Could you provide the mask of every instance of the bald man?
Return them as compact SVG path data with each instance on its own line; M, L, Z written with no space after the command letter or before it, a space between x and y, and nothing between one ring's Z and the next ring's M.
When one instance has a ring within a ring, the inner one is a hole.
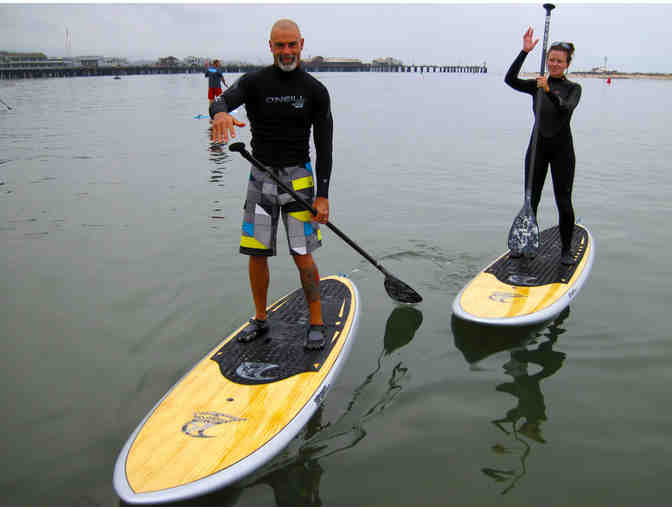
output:
M269 45L274 60L273 65L244 75L221 95L209 108L212 124L212 141L226 143L235 136L235 128L246 125L228 113L244 104L251 127L251 144L253 155L262 163L273 168L280 179L314 207L318 215L313 215L290 196L278 190L278 186L264 171L252 166L244 209L240 252L249 256L248 270L255 311L250 323L237 339L242 342L251 342L268 329L266 321L267 295L270 277L267 257L276 255L276 241L279 218L283 220L287 234L290 253L296 264L310 313L310 323L306 333L305 348L322 349L326 343L319 291L319 272L311 253L322 245L320 226L329 220L328 190L332 166L333 122L328 91L324 85L301 68L301 52L305 44L299 28L292 20L283 19L276 22L271 29ZM315 180L309 153L309 140L312 127L315 149Z

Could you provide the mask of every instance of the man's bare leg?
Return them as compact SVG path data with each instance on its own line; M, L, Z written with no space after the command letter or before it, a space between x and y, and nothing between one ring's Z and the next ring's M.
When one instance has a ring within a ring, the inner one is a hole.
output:
M294 259L300 274L300 279L309 308L310 314L310 321L311 325L323 325L322 310L321 310L319 274L318 269L311 254L306 255L294 255Z
M259 320L266 320L267 295L269 286L270 274L268 263L268 257L264 256L257 256L251 255L249 259L248 270L251 289L255 307L255 318Z
M319 272L311 254L305 255L295 255L294 260L299 271L300 277L306 300L308 304L310 317L310 326L306 340L305 347L309 349L322 349L326 342L325 333L323 329L324 324L322 314L320 296L320 285Z
M248 270L251 290L255 306L255 316L251 319L250 323L237 338L241 342L250 342L269 329L265 321L267 317L266 310L268 287L269 289L270 274L268 264L268 257L264 256L256 256L252 255L249 259Z

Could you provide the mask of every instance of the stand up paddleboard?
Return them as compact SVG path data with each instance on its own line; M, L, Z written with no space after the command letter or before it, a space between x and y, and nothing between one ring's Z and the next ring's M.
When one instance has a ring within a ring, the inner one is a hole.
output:
M594 259L594 245L592 236L585 226L575 224L571 252L576 262L572 265L564 265L560 263L561 244L559 228L555 226L540 232L540 250L535 258L511 257L509 250L484 269L461 290L453 304L454 314L460 318L478 323L497 325L528 325L551 319L564 310L575 297L588 278Z
M161 504L195 497L228 485L255 471L279 453L303 427L321 404L348 356L357 329L360 306L358 291L348 278L337 276L321 278L320 291L327 344L323 350L305 350L304 343L309 323L308 307L302 289L298 289L268 307L269 331L252 342L242 343L235 339L248 324L244 324L219 344L167 392L142 421L125 444L116 462L113 479L115 488L122 500L132 504Z

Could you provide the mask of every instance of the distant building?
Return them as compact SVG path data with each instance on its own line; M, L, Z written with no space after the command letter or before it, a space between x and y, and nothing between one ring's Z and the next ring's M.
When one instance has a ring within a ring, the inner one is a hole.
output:
M201 57L189 56L185 58L184 57L183 61L185 64L195 66L204 66L207 59Z
M362 66L362 61L358 59L350 58L329 57L331 58L325 58L323 64L331 65L344 66Z
M105 58L104 61L104 65L119 66L124 66L128 65L128 61L126 58L112 57L110 58Z
M170 57L159 58L158 62L158 65L163 66L172 66L180 64L180 60L173 56L168 56Z
M591 72L596 73L618 73L618 71L614 69L609 70L607 64L608 60L608 59L605 55L603 65L591 68Z
M325 59L321 56L315 56L303 61L304 63L314 65L319 65L323 63Z
M45 69L43 70L63 68L72 64L68 59L58 58L48 58L44 53L20 53L0 51L0 69L6 70L19 69Z
M372 63L375 66L385 65L390 66L402 66L403 64L404 63L400 60L396 59L392 57L388 57L384 58L378 58L373 60Z
M310 67L316 67L327 70L336 70L359 69L363 67L364 65L361 60L350 58L333 58L335 57L325 58L321 56L317 56L303 62L304 64Z
M359 59L353 58L329 57L316 56L303 61L306 65L311 66L318 67L322 69L336 69L347 70L348 68L359 69L366 68L370 66L388 66L392 67L405 65L401 60L391 57L379 58L375 59L369 64L363 62Z
M85 67L98 67L104 65L104 56L78 56L73 58L74 63Z
M592 73L617 73L620 71L613 69L608 69L604 66L599 66L597 67L593 67L591 70Z
M49 59L44 53L35 52L25 53L14 52L0 51L0 61L15 61L27 62L42 61Z

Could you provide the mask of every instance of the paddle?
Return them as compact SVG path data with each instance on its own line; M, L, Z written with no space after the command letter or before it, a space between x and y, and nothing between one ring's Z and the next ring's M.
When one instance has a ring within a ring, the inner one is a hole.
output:
M537 89L536 95L535 122L531 145L531 151L528 168L526 169L527 175L524 200L524 205L514 220L509 232L508 245L512 256L517 257L521 255L532 258L536 256L539 248L539 229L536 217L531 205L531 198L533 174L539 130L538 125L540 113L540 106L542 99L542 89ZM552 4L548 3L543 5L546 12L543 45L541 59L540 76L544 75L551 11L556 7Z
M391 274L378 262L374 259L359 246L335 226L330 221L325 224L335 233L371 263L385 275L384 285L387 292L390 297L395 300L404 303L412 304L421 302L422 298L418 293L409 286ZM238 152L251 163L261 170L266 172L277 183L280 188L291 196L314 215L318 214L313 207L279 179L273 170L265 166L261 163L245 149L244 143L239 142L229 145L229 151Z

